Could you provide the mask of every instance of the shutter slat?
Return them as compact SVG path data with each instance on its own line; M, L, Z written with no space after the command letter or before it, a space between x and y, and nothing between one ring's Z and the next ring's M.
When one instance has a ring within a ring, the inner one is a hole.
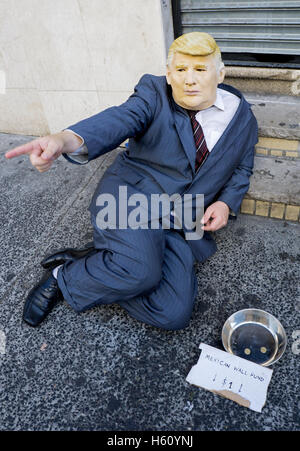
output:
M210 33L214 36L222 52L238 53L242 52L253 53L287 54L300 55L300 1L273 1L251 2L244 0L230 2L223 0L218 2L198 0L181 0L182 32L203 31Z

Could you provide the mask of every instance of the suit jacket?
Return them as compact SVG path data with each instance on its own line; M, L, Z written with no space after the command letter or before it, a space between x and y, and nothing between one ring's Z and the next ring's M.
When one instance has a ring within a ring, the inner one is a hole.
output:
M171 88L166 81L166 77L146 74L142 77L127 101L119 106L109 108L68 128L83 137L88 150L88 160L90 161L116 148L129 137L128 149L120 153L101 179L90 206L92 216L96 215L96 198L101 193L111 193L118 199L118 185L127 185L128 193L141 192L149 196L153 193L166 193L170 195L176 193L204 194L205 207L217 200L225 202L236 215L238 213L242 200L249 187L249 178L252 173L254 154L254 147L258 139L257 123L249 104L237 89L222 83L218 87L233 93L241 99L238 109L223 134L210 153L202 167L195 174L195 155L196 151L192 128L188 113L173 101ZM206 232L201 240L188 241L196 258L201 262L216 251L216 245L210 234Z

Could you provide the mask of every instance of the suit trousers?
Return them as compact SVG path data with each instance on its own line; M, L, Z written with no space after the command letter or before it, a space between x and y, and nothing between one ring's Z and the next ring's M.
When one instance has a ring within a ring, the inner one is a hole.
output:
M172 229L131 229L101 230L94 226L94 241L95 251L83 258L66 262L59 270L57 278L59 287L66 301L75 311L80 312L105 304L117 303L136 319L151 325L165 329L174 330L183 328L188 325L197 293L197 282L194 269L194 257L189 246L180 231Z

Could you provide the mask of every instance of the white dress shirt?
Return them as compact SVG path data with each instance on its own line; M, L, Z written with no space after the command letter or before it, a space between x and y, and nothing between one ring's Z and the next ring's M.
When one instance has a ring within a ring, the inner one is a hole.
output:
M206 109L199 111L196 116L196 119L201 126L202 127L208 150L211 152L213 148L228 126L238 108L240 102L240 98L229 92L219 88L217 88L216 100L212 106Z
M206 109L199 111L196 116L196 120L201 124L209 153L213 148L226 129L238 108L240 101L239 97L229 92L219 88L217 88L216 100L212 106ZM82 164L87 163L88 159L87 154L88 154L88 150L84 142L83 138L75 133L78 136L83 140L83 144L75 151L67 156L77 162Z

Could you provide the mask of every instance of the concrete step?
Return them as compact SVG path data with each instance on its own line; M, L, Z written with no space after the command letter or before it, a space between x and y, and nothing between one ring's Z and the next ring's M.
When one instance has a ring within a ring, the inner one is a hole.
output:
M243 201L240 212L248 214L287 220L292 221L300 221L300 148L299 141L283 139L260 137L256 148L256 152L254 168L249 190Z

